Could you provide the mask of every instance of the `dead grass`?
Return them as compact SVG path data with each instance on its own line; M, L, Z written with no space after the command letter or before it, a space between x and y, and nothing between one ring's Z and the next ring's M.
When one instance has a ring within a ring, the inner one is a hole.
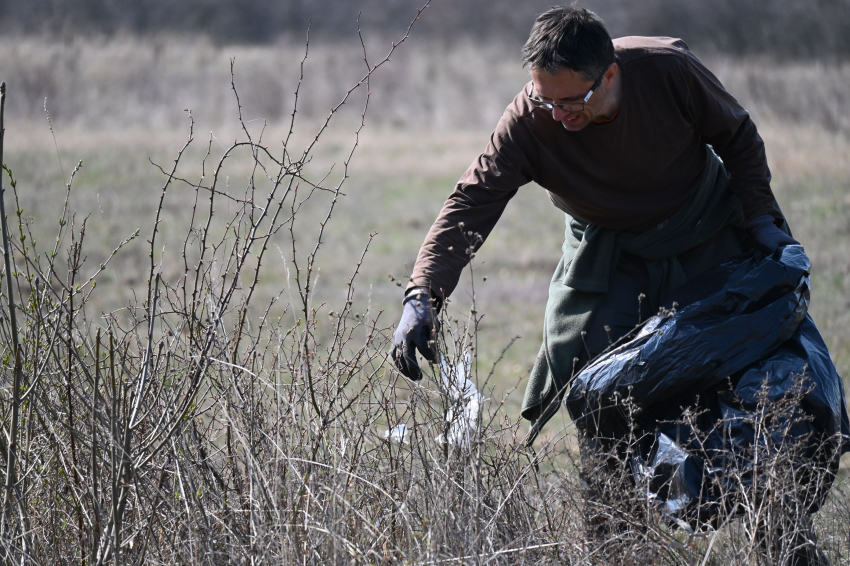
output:
M378 232L369 261L363 266L361 292L376 308L392 313L399 309L400 290L388 276L402 280L412 267L416 250L458 176L483 148L488 132L481 130L450 132L366 128L341 210L330 227L326 241L329 257L341 259L322 266L317 294L325 299L334 299L339 283L347 277L344 258L355 257L370 232ZM850 289L845 282L850 269L849 187L850 181L850 142L845 135L823 131L818 126L768 122L761 125L774 175L774 189L785 213L813 261L812 313L823 332L841 374L850 376ZM508 352L496 382L501 391L523 379L534 360L542 333L542 317L551 273L558 260L563 233L563 219L539 189L533 186L522 189L479 254L481 273L489 277L477 290L486 315L481 327L483 360L493 361L505 343L516 334L522 337ZM66 170L78 160L84 161L77 190L72 197L72 208L89 216L90 231L98 236L91 249L92 258L103 254L112 243L132 229L144 227L154 212L154 203L148 197L159 182L159 173L147 160L168 164L179 141L178 133L137 130L109 132L65 128L57 126L60 149ZM56 218L62 203L54 192L62 179L45 123L8 127L7 159L20 181L22 205L27 217ZM118 283L100 296L106 311L127 303L131 288L143 279L135 267L142 252L129 248L122 260L121 269L101 284ZM166 255L176 235L170 231L184 219L190 192L178 187L166 203L163 222ZM339 158L339 148L352 137L345 131L333 131L315 159L318 171ZM258 291L270 297L284 278L282 262L272 259ZM454 297L460 306L469 303L466 277ZM218 144L237 135L232 129L215 136L214 151L222 151ZM267 133L268 139L280 139L282 132L276 128ZM518 396L508 401L518 411ZM15 138L22 132L23 145ZM235 173L229 182L239 182Z

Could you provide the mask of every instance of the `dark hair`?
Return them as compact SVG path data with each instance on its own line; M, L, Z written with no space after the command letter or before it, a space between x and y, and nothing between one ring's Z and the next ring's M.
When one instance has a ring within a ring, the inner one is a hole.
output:
M538 16L533 26L529 37L522 50L524 67L551 73L564 69L570 69L580 73L588 80L596 80L615 60L613 43L603 21L594 12L573 6L556 6Z

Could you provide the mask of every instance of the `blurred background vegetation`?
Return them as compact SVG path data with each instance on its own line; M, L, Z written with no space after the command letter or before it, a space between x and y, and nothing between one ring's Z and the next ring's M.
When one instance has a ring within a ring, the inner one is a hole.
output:
M96 34L104 36L131 34L144 37L160 34L201 34L218 43L268 44L289 33L301 34L311 20L318 35L331 38L350 33L353 22L362 11L364 25L373 30L397 30L409 23L411 11L419 6L416 0L367 0L351 1L329 0L243 0L234 3L217 0L82 0L71 2L56 0L0 1L0 31L6 34L46 34L62 38ZM850 55L850 2L846 0L781 0L742 2L738 0L683 1L679 0L647 0L639 3L620 0L589 0L583 4L604 17L613 35L680 35L698 46L731 54L803 58L816 57L840 58ZM552 4L550 0L515 1L511 0L434 0L431 13L424 19L418 33L450 42L463 38L486 41L496 38L507 43L523 42L534 17Z
M88 218L93 258L102 255L135 228L149 226L162 176L149 160L167 165L186 136L185 109L192 109L198 137L209 138L213 155L241 134L230 79L230 59L235 58L235 77L249 129L275 148L287 134L308 26L310 42L295 131L296 139L308 143L316 125L364 73L357 18L370 59L380 59L404 33L422 0L247 0L231 3L208 0L80 0L0 0L0 79L8 82L6 159L18 179L22 206L34 224L57 217L69 168L83 160L71 207ZM527 80L519 52L536 14L548 8L552 0L512 1L434 0L388 66L372 78L370 108L346 186L347 197L328 228L317 298L338 300L371 232L379 232L364 265L356 295L392 324L400 313L401 288L426 231L459 176L483 148L502 111ZM850 92L850 0L776 0L769 2L654 0L589 0L583 4L599 13L614 35L664 35L682 37L753 115L766 142L777 198L814 263L812 311L842 375L850 376ZM490 383L498 395L523 384L538 349L549 278L559 257L564 220L537 186L522 189L478 257L478 309L484 313L478 355L487 370L514 336L522 336L509 350ZM100 283L113 286L96 307L105 313L123 305L142 281L145 245L130 246ZM362 98L344 107L315 156L336 178L360 118ZM193 191L174 190L166 204L164 257L181 244L166 237L181 235ZM287 281L282 261L268 264L261 292L270 297L280 294ZM472 295L468 276L455 294L455 312L464 312ZM193 164L183 174L197 179L206 142L194 145ZM243 185L250 171L234 170L229 182ZM45 98L56 136L56 147L45 118ZM517 418L521 392L507 400Z

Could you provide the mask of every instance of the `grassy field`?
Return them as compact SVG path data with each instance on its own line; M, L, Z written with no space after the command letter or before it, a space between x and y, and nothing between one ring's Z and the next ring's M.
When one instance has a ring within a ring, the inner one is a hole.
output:
M134 321L148 286L150 238L165 175L189 135L189 123L183 108L192 107L194 138L163 201L153 262L172 286L183 276L182 247L197 240L204 216L192 218L196 196L202 194L180 178L208 186L213 168L234 139L245 139L230 83L229 55L236 55L236 82L248 131L276 156L289 133L289 114L300 57L297 44L281 44L271 48L223 47L192 40L152 43L123 40L114 43L78 42L72 44L0 43L0 78L9 84L4 162L13 170L30 247L43 251L52 246L66 197L64 186L79 163L68 202L75 229L86 226L83 280L96 270L118 243L140 229L140 237L126 246L97 278L97 292L84 310L81 336L113 322L112 314ZM378 319L374 332L386 339L400 314L402 290L422 239L458 177L486 145L490 129L525 77L509 49L433 46L417 51L415 42L373 78L366 125L350 160L364 98L360 90L332 121L302 172L305 180L331 187L345 182L315 258L316 284L308 298L316 314L315 349L333 349L335 312L349 298L347 282L356 270L352 320ZM846 383L850 369L850 159L850 135L841 86L850 72L845 64L776 65L707 57L722 79L753 113L767 146L777 199L813 263L811 312ZM504 424L508 452L515 449L522 389L540 344L548 283L560 253L565 221L538 186L527 186L518 193L475 261L474 280L476 310L483 315L477 334L477 372L491 409ZM310 255L335 195L318 189L299 211L291 234L285 229L271 236L247 326L253 330L263 322L265 305L282 296L266 313L283 328L300 326L291 258ZM295 131L286 149L295 156L314 140L325 111L358 79L356 42L345 49L325 46L311 50ZM398 413L367 408L371 420L345 414L356 427L338 434L369 438L377 458L365 471L384 482L388 477L376 423L385 428L430 392L399 380L388 396L382 388L397 377L384 369L375 375L380 403L391 397ZM238 199L262 200L270 184L244 147L225 162L217 187L226 197L215 201L218 218L238 217L244 209ZM452 298L451 311L462 322L470 310L474 277L468 272ZM307 425L288 441L294 451L315 442ZM564 410L541 441L570 430ZM251 443L245 440L245 463L232 467L232 486L240 485ZM350 457L344 443L328 447L317 441L338 462ZM232 225L219 222L214 235L230 245ZM362 326L353 336L373 348L375 343ZM207 446L219 451L224 445L220 429ZM52 131L43 113L45 87ZM509 344L490 379L483 381ZM810 84L822 85L809 100ZM298 410L311 410L302 396ZM130 352L144 351L138 339ZM405 544L415 545L415 528ZM164 475L171 459L159 463ZM229 513L226 497L220 513Z
M365 130L353 162L341 205L329 227L323 250L317 296L321 301L338 299L343 284L366 245L370 233L377 233L361 271L357 298L384 312L387 326L399 315L401 290L389 277L404 282L413 264L418 247L457 177L483 148L489 133L485 130L395 130L379 127ZM850 290L846 281L850 268L850 166L848 137L811 125L767 121L761 124L774 176L774 191L792 227L813 261L813 287L811 311L824 336L841 375L850 376ZM500 365L493 383L500 395L523 380L536 355L542 333L542 317L551 273L558 260L563 234L563 218L537 186L527 186L517 195L477 259L477 306L485 316L481 324L479 361L488 368L514 336L519 336ZM163 175L149 161L168 166L186 132L133 130L113 132L67 128L56 126L59 153L66 177L79 160L84 164L75 179L70 205L79 220L87 216L89 256L93 266L134 229L150 225ZM24 215L32 218L37 240L47 238L54 226L43 219L58 218L64 195L60 166L46 122L8 126L6 159L16 176ZM144 277L144 244L135 243L118 255L115 270L107 270L98 280L105 288L94 308L109 312L125 303ZM189 187L177 185L167 197L163 223L163 256L176 260L188 208L195 194ZM279 252L274 254L258 291L269 298L287 286ZM354 137L344 132L333 132L334 139L316 157L316 170L323 171L342 159L340 152ZM457 310L465 311L471 297L470 278L466 275L453 298ZM200 154L207 146L197 143L184 176L198 176ZM316 231L321 205L301 225L306 237ZM213 152L222 150L218 140L232 139L237 131L214 132ZM238 163L229 174L232 185L241 183ZM517 410L522 396L518 392L510 396L508 404ZM265 139L276 139L286 132L270 130Z

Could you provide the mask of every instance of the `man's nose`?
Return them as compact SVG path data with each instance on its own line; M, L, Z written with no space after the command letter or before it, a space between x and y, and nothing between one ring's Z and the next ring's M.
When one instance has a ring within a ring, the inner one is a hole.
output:
M552 110L552 115L554 120L558 121L562 121L566 118L570 116L574 116L577 112L566 111L559 107L554 106Z
M563 120L567 116L568 112L566 112L558 106L553 106L552 111L552 115L554 120L559 121Z

